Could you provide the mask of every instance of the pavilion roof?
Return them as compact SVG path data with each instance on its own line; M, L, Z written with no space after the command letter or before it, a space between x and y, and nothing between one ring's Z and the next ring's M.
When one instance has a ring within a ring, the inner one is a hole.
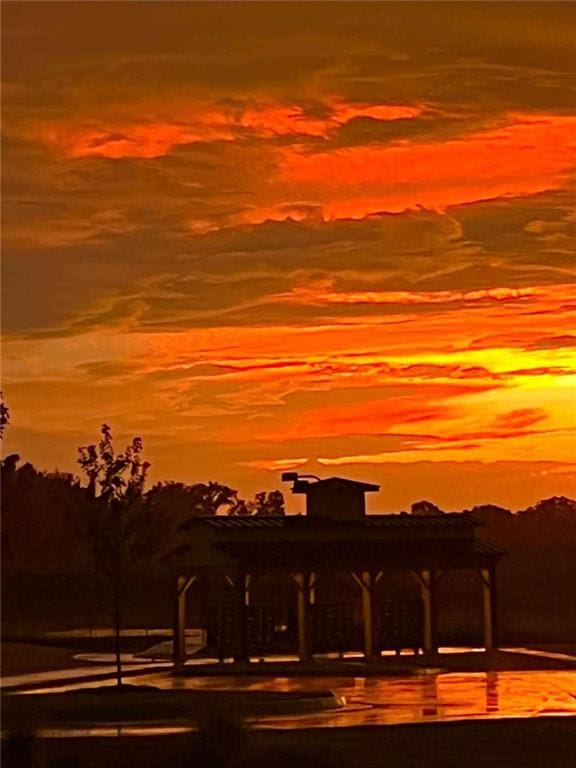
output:
M430 567L445 569L479 567L487 567L506 553L500 548L476 538L476 529L483 523L466 513L449 513L428 516L405 514L369 515L358 519L338 521L328 518L299 515L271 516L215 516L191 518L185 527L192 534L189 542L173 552L173 565L183 572L200 567L239 566L263 571L303 569L332 570L340 568L362 570L368 568L419 569Z
M315 489L330 486L355 488L367 492L378 491L381 487L376 484L353 480L336 476L328 478L320 479L308 484L309 489Z
M385 514L371 514L359 519L336 521L329 518L313 517L301 515L267 516L214 516L191 518L190 523L197 521L212 528L224 530L241 529L247 530L260 529L315 529L324 527L329 528L347 529L386 528L410 528L414 529L431 528L467 528L481 526L482 522L470 515L461 513L447 513L436 515Z

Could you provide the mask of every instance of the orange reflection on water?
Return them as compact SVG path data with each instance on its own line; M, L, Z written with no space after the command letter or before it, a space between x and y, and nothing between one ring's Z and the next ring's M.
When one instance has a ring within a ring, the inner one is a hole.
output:
M484 673L453 673L425 674L406 677L258 677L254 676L174 677L168 671L135 677L131 682L169 690L288 691L316 692L330 690L346 702L343 708L313 713L251 718L251 723L258 728L272 728L335 727L417 723L469 719L534 717L542 715L576 715L576 671L492 671ZM189 722L159 719L153 723L127 723L118 729L113 723L75 730L84 735L96 735L105 731L106 735L149 735L188 730L194 726ZM54 687L52 692L100 686L102 681ZM68 728L58 733L51 729L50 735L70 735Z
M253 676L175 677L167 672L138 676L137 683L171 690L290 691L308 692L330 690L345 700L346 704L342 709L309 714L253 718L252 722L258 727L290 728L309 727L334 727L412 723L478 718L532 717L542 715L576 715L576 671L508 671L483 673L460 673L428 674L405 677L257 677ZM177 724L173 722L154 723L151 731L160 732ZM72 690L79 685L60 687L56 690Z
M576 715L576 672L500 672L428 675L408 678L371 678L298 680L305 691L328 687L346 699L347 705L343 710L293 717L259 719L258 726L283 728L397 724L478 718L532 717L542 715ZM294 690L294 679L289 689Z

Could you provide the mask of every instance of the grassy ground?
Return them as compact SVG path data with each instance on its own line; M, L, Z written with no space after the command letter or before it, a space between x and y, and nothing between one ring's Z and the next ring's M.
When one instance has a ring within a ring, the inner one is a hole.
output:
M28 642L9 640L3 640L1 644L1 673L3 677L71 668L81 665L85 666L86 662L79 662L73 659L74 654L83 653L93 653L112 654L114 650L114 638L76 638L72 641L69 639L45 638ZM122 649L124 653L134 653L144 650L154 643L156 639L144 638L122 638Z
M12 642L2 642L1 665L1 677L64 669L79 665L72 659L75 649L28 643Z

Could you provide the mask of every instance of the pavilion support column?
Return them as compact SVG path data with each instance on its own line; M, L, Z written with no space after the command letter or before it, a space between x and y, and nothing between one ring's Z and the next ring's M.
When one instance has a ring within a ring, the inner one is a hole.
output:
M248 637L248 613L247 608L249 604L250 596L250 575L242 571L238 571L234 582L236 597L237 619L238 623L237 628L237 652L234 659L237 662L245 662L249 661Z
M298 653L300 661L306 661L311 658L310 643L310 602L311 574L307 572L293 574L293 580L297 588L297 606L298 628Z
M254 582L253 575L248 573L244 578L244 602L245 606L250 606L252 603L252 593Z
M486 651L490 652L496 649L497 645L496 604L496 590L495 567L481 569L480 573L482 584L483 610L483 616L484 620L483 624L484 646Z
M421 587L421 595L423 603L424 614L423 639L423 649L425 654L432 655L437 652L436 623L436 605L435 572L428 570L424 570L419 573L419 579Z
M375 606L375 596L376 578L374 573L370 572L366 572L362 574L363 578L362 599L364 631L364 654L367 659L372 660L380 657L380 650L377 646L377 642L375 622L376 615Z
M309 604L313 606L316 602L316 595L317 573L310 573L309 590Z
M375 589L378 578L378 575L371 571L352 574L361 588L362 592L363 629L364 639L364 655L367 660L374 660L380 656L380 650L377 646L377 640L375 624Z
M174 610L173 641L173 660L174 664L183 664L186 660L186 596L189 588L196 579L196 575L192 576L179 576L176 580L176 592Z

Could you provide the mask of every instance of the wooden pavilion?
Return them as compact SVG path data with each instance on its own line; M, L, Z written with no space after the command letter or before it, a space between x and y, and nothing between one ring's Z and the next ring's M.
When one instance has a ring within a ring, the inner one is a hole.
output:
M342 573L351 574L361 592L362 620L361 644L366 659L379 658L382 648L382 615L376 588L383 575L392 572L407 572L413 575L419 587L420 597L416 620L418 638L411 643L431 656L437 651L436 624L437 588L445 573L456 571L475 571L481 579L484 647L488 651L495 649L497 641L496 614L496 566L504 551L477 538L476 533L481 523L468 514L365 514L365 493L379 490L378 486L339 478L317 479L286 472L282 479L293 481L292 491L306 496L306 515L229 517L231 516L192 517L184 527L190 533L190 543L180 548L171 558L171 569L176 578L174 637L174 662L185 662L186 597L190 587L199 577L220 575L229 585L232 603L228 610L229 628L235 659L249 659L254 625L266 619L251 604L251 592L256 579L278 575L293 583L297 597L295 644L300 660L309 660L312 654L312 621L316 613L315 594L318 581Z

